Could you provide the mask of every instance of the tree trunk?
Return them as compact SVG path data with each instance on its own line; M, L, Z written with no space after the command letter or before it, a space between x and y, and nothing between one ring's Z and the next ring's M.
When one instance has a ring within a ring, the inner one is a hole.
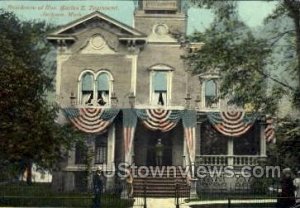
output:
M26 164L26 181L27 185L31 185L32 183L32 162L30 161L29 160Z

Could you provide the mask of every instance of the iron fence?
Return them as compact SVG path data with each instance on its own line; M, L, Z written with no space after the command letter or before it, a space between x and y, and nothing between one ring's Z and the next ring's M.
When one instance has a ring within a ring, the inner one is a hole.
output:
M185 185L176 183L174 191L175 195L175 204L176 208L179 208L181 204L188 202L190 199L190 187Z

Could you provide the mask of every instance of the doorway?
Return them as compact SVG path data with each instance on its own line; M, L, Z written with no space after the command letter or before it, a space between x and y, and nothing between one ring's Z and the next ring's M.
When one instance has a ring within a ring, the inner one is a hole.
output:
M156 157L157 151L156 146L158 142L158 139L161 138L162 150L162 166L171 166L172 164L172 140L168 134L169 133L167 133L156 132L152 134L157 136L154 137L156 138L149 138L148 141L147 155L146 164L148 166L156 166L159 164L156 164Z
M134 158L133 160L136 166L156 166L156 157L155 146L157 143L159 137L163 145L162 165L167 166L175 165L178 166L183 164L183 158L182 160L183 150L183 130L181 122L173 129L168 132L154 131L148 129L140 122L138 122L135 134L134 143Z

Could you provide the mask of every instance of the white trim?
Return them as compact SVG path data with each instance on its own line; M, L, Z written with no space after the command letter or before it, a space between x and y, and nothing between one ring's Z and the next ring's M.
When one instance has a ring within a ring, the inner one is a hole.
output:
M149 100L150 106L152 104L152 100L153 100L152 96L153 92L152 94L153 88L152 83L153 79L152 81L153 77L152 79L154 72L155 71L150 71L149 76L150 74L150 81L149 85L150 83L149 88Z
M63 54L60 52L59 53L59 49L58 47L56 59L57 63L56 72L56 78L55 83L57 100L59 103L60 99L61 85L62 68L62 64L66 61L71 57L71 55L67 55Z
M106 163L109 169L113 169L115 168L111 166L115 163L114 162L115 144L115 126L113 123L112 126L109 128L107 136L107 163Z
M167 65L163 64L157 64L148 68L150 69L148 70L152 70L156 71L154 70L159 71L172 71L175 69Z
M174 69L166 65L162 64L156 64L158 65L151 66L149 69L151 70L149 74L150 75L149 96L149 102L151 106L161 107L165 108L164 107L170 106L172 97L172 83L173 73L172 73ZM153 84L152 86L153 81L153 77L156 72L165 72L167 77L167 96L166 103L164 106L158 105L153 104ZM166 68L158 69L160 68L155 66L162 66Z
M95 93L95 75L94 71L88 69L83 71L82 71L79 76L77 81L78 87L78 95L77 93L78 97L77 102L79 105L85 106L83 105L82 104L82 76L86 73L91 73L93 76L94 84L93 82L94 90Z
M167 100L168 98L167 104L170 105L171 105L172 97L172 85L173 75L172 71L169 71L167 75L167 80L168 78L167 83L167 90L168 88L167 97L168 95Z
M85 73L89 72L93 74L94 77L95 75L94 71L93 71L89 69L85 69L87 70L82 71L79 76L78 79L78 81L81 81L82 79L82 77Z
M138 56L136 55L130 55L126 56L126 58L130 58L131 60L131 85L130 92L132 92L136 97L136 91L137 75L137 64Z
M217 92L217 96L218 96L220 92L219 89L219 83L217 82L216 77L212 77L212 76L206 79L201 82L202 88L201 86L202 91L201 89L202 100L201 103L201 107L203 111L216 111L220 110L221 106L221 102L219 98L218 100L217 107L213 108L208 108L206 105L206 93L205 95L206 82L211 81L211 80L215 83L217 90L216 88Z
M137 104L136 106L135 104L135 109L157 109L158 106L156 106L149 104L150 105L142 104ZM168 105L170 106L159 106L160 108L168 110L183 110L186 108L183 106L174 106Z
M148 46L149 45L157 47L165 46L172 47L180 48L182 46L176 42L177 43L171 43L173 42L168 43L158 42L148 42Z

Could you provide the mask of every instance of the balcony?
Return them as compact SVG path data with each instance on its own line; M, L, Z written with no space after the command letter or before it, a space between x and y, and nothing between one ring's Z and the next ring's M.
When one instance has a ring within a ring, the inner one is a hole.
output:
M176 11L177 9L177 1L156 1L150 0L152 1L143 1L143 9L146 10L163 10Z
M254 166L259 165L260 161L261 161L266 158L261 156L241 155L236 155L232 156L226 155L198 155L196 159L196 161L197 165L214 166L232 166L236 167L249 166Z

